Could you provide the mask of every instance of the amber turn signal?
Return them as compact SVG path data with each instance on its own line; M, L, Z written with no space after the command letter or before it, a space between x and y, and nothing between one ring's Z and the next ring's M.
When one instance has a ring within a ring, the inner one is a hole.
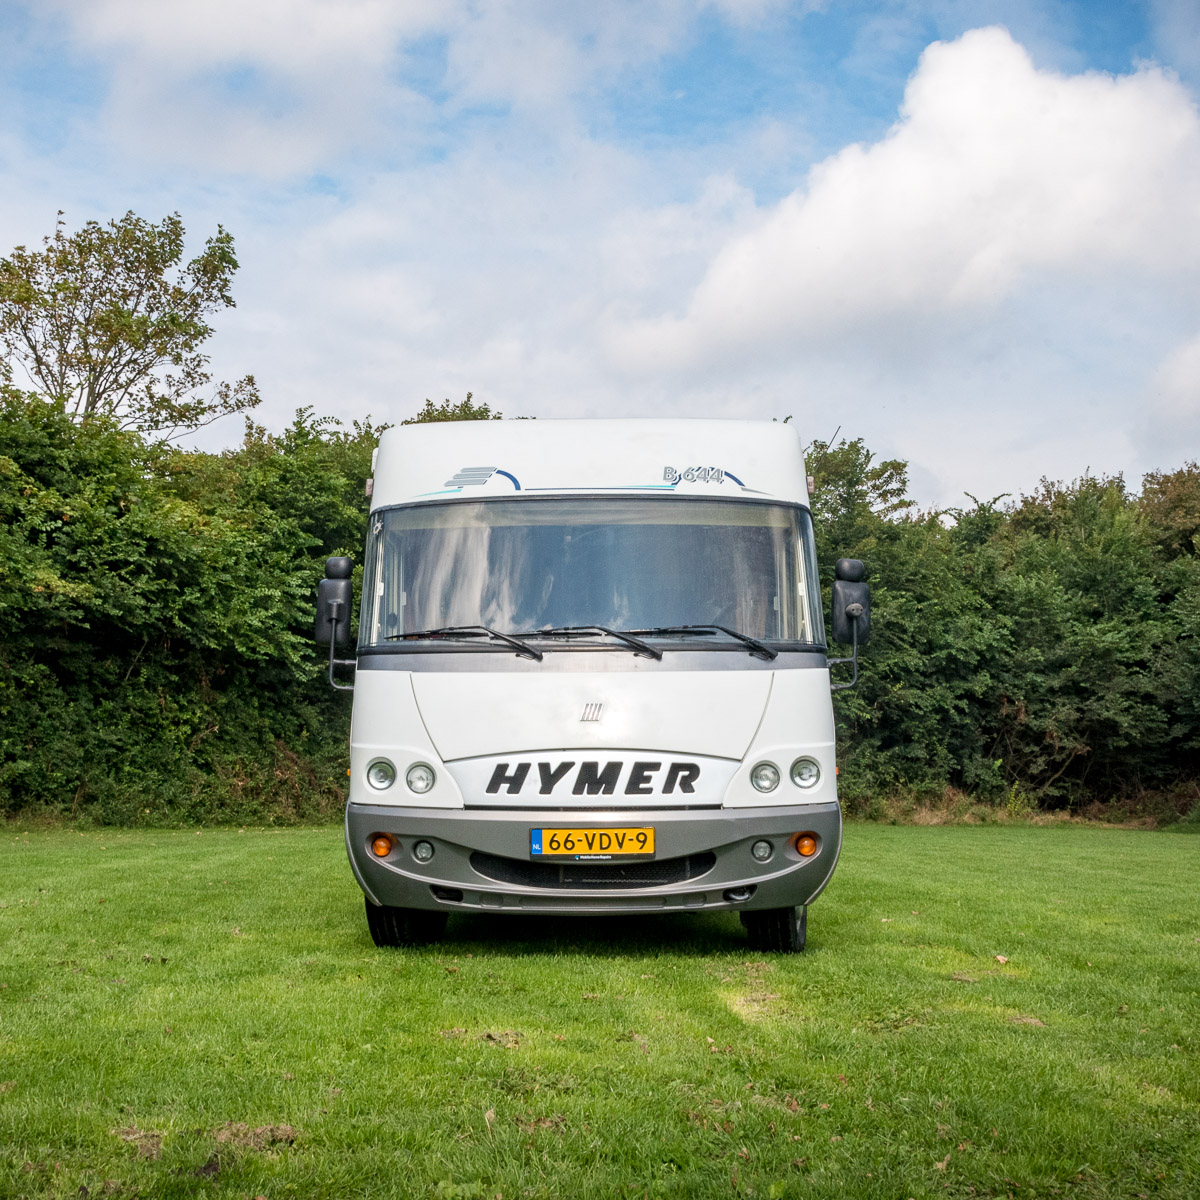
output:
M389 835L381 834L376 836L372 839L371 846L371 850L377 857L382 858L386 857L393 849L393 840Z
M800 834L796 840L796 848L799 854L804 857L810 857L817 851L817 840L814 834Z

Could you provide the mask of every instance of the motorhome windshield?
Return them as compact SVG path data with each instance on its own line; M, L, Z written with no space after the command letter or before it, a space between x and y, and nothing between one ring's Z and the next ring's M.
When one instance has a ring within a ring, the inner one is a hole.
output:
M372 517L364 579L360 648L395 647L404 635L449 627L480 626L511 634L584 626L621 630L663 630L684 626L722 626L770 643L824 644L824 636L810 515L804 508L774 503L665 497L622 499L594 498L546 498L428 503L378 511ZM402 642L406 648L423 648L423 642ZM705 643L722 643L719 631Z

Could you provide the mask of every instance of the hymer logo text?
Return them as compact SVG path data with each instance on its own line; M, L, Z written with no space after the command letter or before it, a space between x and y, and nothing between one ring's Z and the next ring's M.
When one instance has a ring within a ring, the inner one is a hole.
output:
M573 795L610 795L616 792L624 764L616 760L602 765L596 761L554 763L537 762L538 795L552 794L561 782L566 789L566 777L578 765L570 788ZM650 795L655 793L660 782L662 794L695 793L695 783L701 773L697 763L681 762L670 763L661 781L653 777L663 769L663 762L639 761L631 764L622 790L625 795ZM503 789L509 794L520 794L529 778L533 764L527 762L515 763L501 762L496 765L486 788L487 794L497 794Z

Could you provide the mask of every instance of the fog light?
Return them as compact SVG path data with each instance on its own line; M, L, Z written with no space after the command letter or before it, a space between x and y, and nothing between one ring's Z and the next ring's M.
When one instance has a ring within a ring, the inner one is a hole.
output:
M771 858L773 851L773 847L772 843L766 840L759 840L752 844L751 851L752 855L758 862L766 862Z
M779 769L773 764L766 761L758 764L752 769L750 777L753 787L760 792L771 792L778 786L780 779Z
M413 847L413 854L417 861L424 863L429 862L434 855L434 848L432 844L427 841L422 840L415 843Z
M801 757L794 761L790 769L790 776L794 784L800 788L807 789L814 787L820 779L820 768L816 760L809 757Z
M384 790L390 787L395 780L396 774L394 766L388 760L378 760L370 764L367 771L367 779L370 785L378 790Z
M381 834L376 836L372 839L371 846L372 853L378 857L383 858L390 854L393 848L393 842L391 837L385 834Z
M804 857L810 857L816 852L818 843L815 835L809 834L800 834L796 840L796 848L799 854Z
M421 762L410 766L406 773L406 783L410 790L418 794L428 793L433 786L436 778L435 773L431 767Z

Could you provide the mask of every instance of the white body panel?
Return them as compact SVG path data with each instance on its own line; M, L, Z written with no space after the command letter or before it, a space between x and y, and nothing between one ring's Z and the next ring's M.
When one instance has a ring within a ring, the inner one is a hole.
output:
M440 759L422 721L413 695L411 675L405 672L357 671L351 736L350 799L352 803L381 803L436 808L463 808L463 796L452 776L443 768L439 769ZM434 787L425 795L415 795L404 784L406 770L418 761L434 766L437 776ZM393 763L398 772L394 785L383 792L374 788L367 782L367 769L374 760L382 757Z
M664 673L658 675L561 673L548 676L363 670L357 677L351 756L351 798L353 802L438 808L513 807L516 801L507 788L492 794L485 791L497 764L529 764L527 785L519 791L520 804L531 807L663 807L792 805L836 800L835 744L827 669ZM537 784L541 762L553 773L563 762L621 763L616 792L602 799L571 792L574 770L556 784L549 799L540 795ZM662 790L672 762L693 762L702 768L695 792ZM799 789L788 778L789 765L802 754L818 760L822 779L811 789ZM433 790L414 795L402 782L408 767L419 761L434 766L438 778ZM783 777L774 793L760 793L748 782L751 767L764 760L776 763ZM393 762L399 775L394 786L379 792L366 782L367 768L379 756ZM632 764L649 760L663 764L647 781L651 790L625 793ZM580 721L584 704L604 695L604 716L597 722Z
M422 672L413 676L412 686L424 725L443 760L570 747L643 750L741 760L763 716L771 686L771 672L762 671L673 672L594 672L535 674ZM581 721L586 705L601 703L599 720Z
M661 492L719 498L773 499L806 505L809 501L798 433L791 424L709 420L531 420L517 421L430 423L387 430L381 437L376 459L372 508L435 500L557 494ZM681 475L673 484L665 477L668 467ZM696 477L696 468L707 468L708 475Z
M819 803L836 800L836 746L828 669L801 669L774 671L771 696L752 743L728 787L724 799L725 807L758 807L767 804ZM789 767L801 754L815 759L821 767L821 777L813 787L801 790L789 778ZM773 793L764 794L751 787L749 775L754 765L763 761L773 762L779 767L782 777L780 785Z

